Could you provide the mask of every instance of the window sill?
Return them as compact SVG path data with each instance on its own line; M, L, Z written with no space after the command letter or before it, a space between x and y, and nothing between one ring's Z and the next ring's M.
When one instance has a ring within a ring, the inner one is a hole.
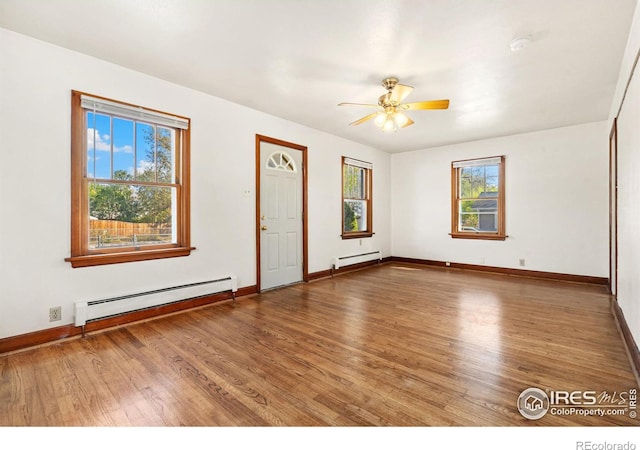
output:
M343 240L348 239L352 239L367 238L371 237L376 233L370 232L355 232L353 233L346 233L341 235L341 236Z
M458 232L456 233L449 233L450 236L455 239L472 239L487 240L491 240L504 241L509 236L495 233L486 233L466 232L467 233Z
M131 252L116 253L96 254L77 256L65 258L65 261L70 262L73 268L87 267L112 264L160 259L176 257L188 256L195 247L177 247L166 249L142 250Z

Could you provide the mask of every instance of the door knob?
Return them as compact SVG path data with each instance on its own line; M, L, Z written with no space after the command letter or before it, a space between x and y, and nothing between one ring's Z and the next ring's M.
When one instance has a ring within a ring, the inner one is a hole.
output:
M267 226L266 225L262 225L264 226L261 226L261 230L267 230Z

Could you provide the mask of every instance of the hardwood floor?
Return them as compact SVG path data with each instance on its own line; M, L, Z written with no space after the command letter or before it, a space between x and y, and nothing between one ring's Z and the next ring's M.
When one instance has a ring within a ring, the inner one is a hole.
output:
M610 309L610 299L604 287L391 263L310 283L293 286L90 335L0 357L0 426L471 426L589 426L638 425L638 420L625 416L546 415L537 421L524 418L515 406L522 390L531 387L554 391L590 391L616 393L638 388Z

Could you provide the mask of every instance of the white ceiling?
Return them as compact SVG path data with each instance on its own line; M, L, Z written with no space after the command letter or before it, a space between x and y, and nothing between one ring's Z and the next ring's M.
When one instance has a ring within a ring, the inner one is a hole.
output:
M0 0L0 26L217 96L274 115L389 152L397 152L607 119L637 0L123 0ZM450 108L445 111L413 111L408 114L416 123L395 133L384 134L370 121L354 127L348 124L372 111L367 109L336 106L340 102L373 103L385 92L380 80L392 75L415 88L405 102L450 98ZM525 35L532 37L532 44L519 52L510 52L510 40Z

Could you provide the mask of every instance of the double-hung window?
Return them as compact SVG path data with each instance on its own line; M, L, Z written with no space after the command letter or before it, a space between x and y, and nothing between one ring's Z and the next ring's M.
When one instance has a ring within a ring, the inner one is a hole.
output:
M342 239L369 237L373 236L372 225L372 164L370 163L349 158L343 156L342 161L342 184L343 188L342 205L343 210L342 221Z
M72 91L71 255L67 260L75 267L109 264L188 255L191 251L189 225L189 133L190 119L79 92Z
M451 166L452 176L452 220L451 237L456 238L500 240L506 239L505 226L505 156L459 161L454 161Z

